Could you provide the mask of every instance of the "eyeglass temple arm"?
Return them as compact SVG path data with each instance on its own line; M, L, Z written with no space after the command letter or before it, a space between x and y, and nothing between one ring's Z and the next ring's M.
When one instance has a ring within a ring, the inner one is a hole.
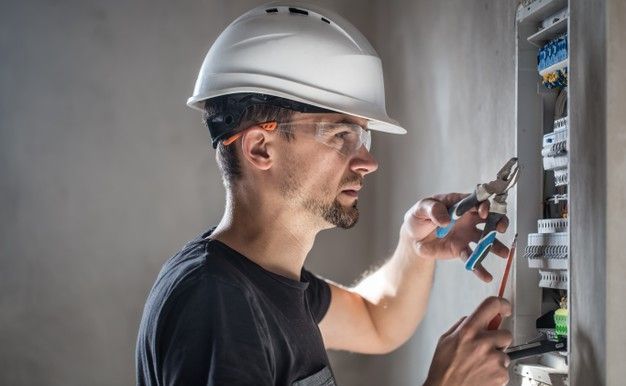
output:
M275 121L267 121L269 122L258 123L251 126L229 137L225 140L224 140L222 145L227 146L231 144L241 137L245 131L251 128L258 126L267 131L271 131L275 130L277 126L277 122Z

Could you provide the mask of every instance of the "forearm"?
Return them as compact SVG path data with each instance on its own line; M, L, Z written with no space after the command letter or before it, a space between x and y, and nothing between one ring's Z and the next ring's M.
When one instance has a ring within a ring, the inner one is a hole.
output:
M364 298L367 309L373 325L386 351L390 351L401 345L411 336L422 319L427 307L434 274L435 261L431 259L425 259L417 255L408 238L401 233L397 247L392 256L386 263L359 283L353 290Z

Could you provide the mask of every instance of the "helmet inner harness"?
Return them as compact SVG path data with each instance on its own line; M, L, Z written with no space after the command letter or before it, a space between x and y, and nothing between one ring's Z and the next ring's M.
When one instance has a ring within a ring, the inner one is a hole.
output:
M207 124L212 140L212 144L213 148L217 148L218 143L222 140L236 133L237 129L243 130L244 128L240 127L242 117L247 109L255 105L268 105L286 109L303 113L332 113L334 111L283 98L265 94L251 93L237 93L235 94L225 95L207 100L206 105L211 104L215 109L214 113L208 116L207 120Z

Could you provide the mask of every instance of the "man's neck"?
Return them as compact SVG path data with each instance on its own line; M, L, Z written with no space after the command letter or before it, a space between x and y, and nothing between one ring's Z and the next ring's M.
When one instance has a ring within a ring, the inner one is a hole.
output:
M298 280L306 257L313 245L315 237L320 229L312 225L306 214L300 213L294 213L293 209L276 205L277 200L265 199L258 197L234 200L228 197L225 212L220 222L210 237L224 243L268 271L287 277Z

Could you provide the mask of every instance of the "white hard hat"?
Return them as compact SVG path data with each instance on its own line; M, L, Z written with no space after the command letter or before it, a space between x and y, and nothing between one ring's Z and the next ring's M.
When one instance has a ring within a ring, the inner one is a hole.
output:
M295 3L276 2L252 9L232 22L219 36L208 52L200 70L195 86L193 96L188 99L187 106L204 111L205 101L215 97L233 94L248 93L264 94L367 119L369 129L400 134L407 132L386 114L383 76L381 60L367 39L350 23L335 13L314 6Z

